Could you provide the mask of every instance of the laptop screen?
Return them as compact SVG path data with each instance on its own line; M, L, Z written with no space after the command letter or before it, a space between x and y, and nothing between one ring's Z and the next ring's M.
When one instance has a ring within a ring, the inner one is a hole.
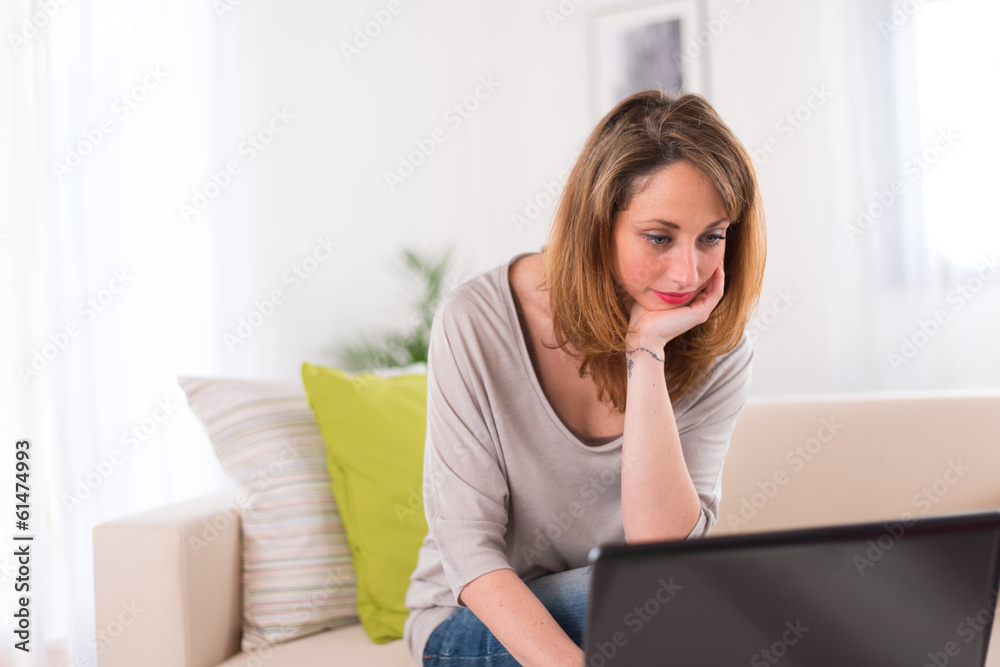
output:
M1000 566L1000 513L990 512L875 524L864 524L651 544L602 546L592 554L592 581L585 646L587 667L673 665L817 667L827 665L846 666L983 667L995 604Z

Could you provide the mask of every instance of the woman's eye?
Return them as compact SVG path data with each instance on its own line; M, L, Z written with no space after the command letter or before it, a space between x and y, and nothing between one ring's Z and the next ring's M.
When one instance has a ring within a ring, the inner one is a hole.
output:
M716 245L720 242L726 238L720 234L714 234L716 235L711 235L705 238L705 244L712 246Z
M663 245L670 240L667 236L652 235L646 234L648 235L644 235L644 238L651 243L658 246Z

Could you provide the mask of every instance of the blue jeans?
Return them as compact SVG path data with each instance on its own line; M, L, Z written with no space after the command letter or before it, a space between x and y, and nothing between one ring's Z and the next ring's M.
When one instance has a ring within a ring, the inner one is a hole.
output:
M518 663L471 610L466 607L461 607L454 610L433 632L426 643L423 656L423 667L521 667ZM552 615L556 622L578 646L582 646L588 606L590 581L590 565L536 578L525 583Z

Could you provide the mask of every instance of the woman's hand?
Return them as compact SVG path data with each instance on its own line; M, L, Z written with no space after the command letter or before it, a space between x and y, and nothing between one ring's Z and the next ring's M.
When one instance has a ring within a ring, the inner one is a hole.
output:
M630 335L629 339L646 343L655 342L660 348L671 340L698 325L704 323L722 298L724 291L724 272L721 263L716 269L706 287L696 295L694 299L686 305L666 310L649 311L637 302L633 302L630 315L630 328L637 332Z

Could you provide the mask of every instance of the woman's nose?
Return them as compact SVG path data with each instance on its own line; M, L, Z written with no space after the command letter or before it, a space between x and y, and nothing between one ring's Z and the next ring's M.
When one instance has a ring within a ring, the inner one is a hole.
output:
M698 282L696 258L694 248L676 247L668 257L667 277L673 282L677 291L695 290Z

